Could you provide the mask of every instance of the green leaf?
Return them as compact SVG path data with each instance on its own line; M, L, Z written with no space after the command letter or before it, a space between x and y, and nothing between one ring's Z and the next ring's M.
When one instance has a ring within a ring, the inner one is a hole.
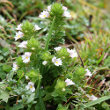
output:
M1 99L7 103L9 96L9 94L5 91L1 90L0 93L0 99Z
M41 95L40 87L41 79L39 79L39 80L36 92L38 96L38 98L39 98L37 103L35 107L35 110L46 110L44 102Z
M0 78L3 79L6 77L6 74L3 70L1 65L0 68Z
M10 53L9 49L7 48L3 48L2 52L4 56L8 56Z
M0 70L0 77L1 79L5 79L6 75L6 73Z
M110 96L106 96L102 97L98 99L85 104L84 108L89 108L87 107L93 106L102 102L106 100L110 99Z
M3 71L8 72L10 72L11 68L12 69L10 65L3 65Z
M46 110L45 107L45 106L42 99L39 99L39 100L36 105L35 108L35 110Z
M3 58L3 56L0 56L0 62Z
M97 65L101 62L104 56L104 53L103 53L97 62Z
M23 104L14 104L14 106L9 109L12 110L19 110L23 108L24 107Z
M40 76L39 74L39 70L35 69L37 70L32 70L29 72L25 74L29 77L29 80L30 78L32 82L36 82L36 79L37 81L39 77L42 78L41 74Z
M104 60L104 66L110 67L110 56L108 57Z
M35 93L31 94L27 101L27 103L32 103L30 102L34 101Z
M59 104L57 108L57 110L68 110L68 107L67 107L63 105Z

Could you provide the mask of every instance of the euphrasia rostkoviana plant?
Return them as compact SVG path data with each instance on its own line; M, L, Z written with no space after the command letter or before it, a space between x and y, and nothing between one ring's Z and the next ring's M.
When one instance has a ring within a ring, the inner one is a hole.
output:
M62 4L55 3L52 5L47 7L47 9L38 16L42 19L48 19L49 21L49 31L45 41L46 42L39 40L39 36L37 36L37 32L41 30L42 30L42 28L36 24L37 25L33 25L33 24L27 21L26 21L21 24L15 29L19 32L17 32L15 37L15 41L19 41L19 43L17 43L17 50L19 50L19 54L15 61L14 61L12 70L8 76L7 77L7 87L8 91L11 91L11 95L19 96L18 100L17 98L17 103L22 104L24 108L33 108L33 110L46 110L46 105L50 103L54 106L58 106L58 110L62 107L66 110L69 108L67 107L63 107L61 104L68 101L66 100L77 91L79 86L82 87L84 76L86 72L86 76L91 76L91 72L87 69L86 70L82 67L79 66L78 57L78 55L75 49L71 49L64 47L57 46L62 43L63 35L64 29L63 31L63 26L65 22L66 17L70 18L71 16L68 11L66 7L62 6Z
M42 12L40 12L42 13L38 16L43 19L48 18L50 22L49 28L51 28L49 33L48 34L49 37L51 32L51 38L46 40L48 41L52 40L51 41L49 45L50 48L51 46L51 48L55 46L59 46L57 45L64 43L64 38L63 38L65 34L64 31L64 27L63 27L65 23L65 19L67 18L71 18L71 16L68 10L67 11L67 7L60 5L62 4L56 3L55 4L48 6L46 10Z

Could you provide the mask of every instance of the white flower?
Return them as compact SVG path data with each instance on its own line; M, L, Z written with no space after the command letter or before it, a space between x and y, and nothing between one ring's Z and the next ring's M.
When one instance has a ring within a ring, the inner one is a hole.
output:
M0 18L1 22L4 22L6 20L2 17Z
M67 7L64 6L62 7L64 11L67 11Z
M91 77L92 75L89 69L85 69L86 73L85 76L87 76Z
M17 33L16 32L15 41L23 37L24 34L20 31Z
M93 101L99 99L95 96L93 95L89 96L91 95L85 95L90 99L88 100L92 100Z
M63 47L56 47L54 48L57 52L58 51Z
M17 71L18 69L18 65L15 63L17 62L13 63L13 68L12 69L13 71Z
M47 8L47 12L48 10L50 13L51 9L51 5L50 4Z
M43 61L42 64L45 65L47 64L47 61Z
M30 49L35 50L35 48L33 47Z
M70 18L71 16L71 15L68 11L64 11L63 16L66 17Z
M27 46L27 41L25 41L21 42L18 46L18 47L23 48L27 48L26 44Z
M37 25L34 26L35 30L36 31L42 29Z
M27 76L24 77L28 80L30 78Z
M65 81L66 82L66 86L73 85L75 85L75 83L71 80L67 78Z
M49 12L48 11L45 11L41 12L42 13L38 16L43 19L49 17Z
M33 82L29 82L27 86L26 85L26 89L31 91L32 92L36 91L35 90L34 83Z
M70 18L71 16L71 15L67 9L68 8L64 6L62 7L64 11L63 16L66 17Z
M62 61L59 57L58 60L55 56L54 58L53 56L52 61L56 66L58 66L62 65Z
M19 24L16 29L17 30L21 31L22 29L22 24Z
M71 49L71 50L67 48L67 52L69 53L71 58L78 57L77 53L75 49Z
M65 89L65 88L63 88L62 90L64 93Z
M24 63L28 63L30 60L31 53L30 52L26 52L24 53L26 54L22 55L22 59Z

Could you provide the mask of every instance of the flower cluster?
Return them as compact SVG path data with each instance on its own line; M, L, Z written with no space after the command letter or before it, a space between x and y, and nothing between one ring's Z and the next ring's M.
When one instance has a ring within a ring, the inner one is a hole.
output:
M19 24L16 29L18 32L16 33L15 40L16 41L24 36L24 32L23 34L22 29L23 24ZM36 23L34 26L34 30L37 31L41 29Z
M18 32L17 32L15 37L15 41L22 38L24 35L23 31L22 30L23 24L19 24L16 29ZM24 55L21 56L23 63L29 63L30 62L30 58L32 54L31 52L25 52ZM28 91L29 90L32 92L36 91L35 90L34 85L35 84L31 82L30 81L26 87ZM28 41L22 41L18 46L19 48L23 48L26 49L27 47ZM14 72L18 70L18 66L16 62L14 63L13 64L13 68L12 69ZM34 26L34 31L37 31L41 29L36 23ZM28 76L26 76L26 79L28 79Z
M71 49L67 48L66 50L68 50L65 52L69 53L69 57L73 58L78 57L77 53L75 49ZM55 66L61 66L62 64L63 63L61 58L56 58L56 56L54 56L51 61L52 61L52 64L53 62ZM63 50L63 48L59 46L60 47L56 47L54 48L56 52L59 52L62 48ZM45 65L47 64L47 61L43 61L42 64ZM66 57L61 57L64 58Z
M16 29L17 30L19 31L16 33L15 40L17 40L23 37L24 35L24 33L22 31L22 26L24 25L20 24L19 24ZM30 62L30 60L31 52L26 52L24 53L26 54L22 55L22 59L24 63L26 63ZM17 46L20 48L27 48L28 41L23 41ZM34 30L37 31L41 29L36 23L34 26Z
M47 7L47 9L40 13L39 17L43 19L48 18L49 18L50 14L49 14L51 11L52 5L51 5ZM63 12L64 10L63 16L69 18L71 18L71 16L68 10L67 11L67 7L63 6L62 5Z

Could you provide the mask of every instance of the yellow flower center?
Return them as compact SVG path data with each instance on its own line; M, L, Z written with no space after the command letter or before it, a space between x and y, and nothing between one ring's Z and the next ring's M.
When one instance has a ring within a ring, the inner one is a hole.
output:
M43 17L46 17L46 15L43 15Z
M28 59L28 56L26 56L26 59Z
M32 87L34 86L30 85L30 89L34 88Z
M20 38L20 35L18 35L18 38Z
M56 61L56 64L58 64L58 61Z
M16 67L16 71L18 68L19 67Z

